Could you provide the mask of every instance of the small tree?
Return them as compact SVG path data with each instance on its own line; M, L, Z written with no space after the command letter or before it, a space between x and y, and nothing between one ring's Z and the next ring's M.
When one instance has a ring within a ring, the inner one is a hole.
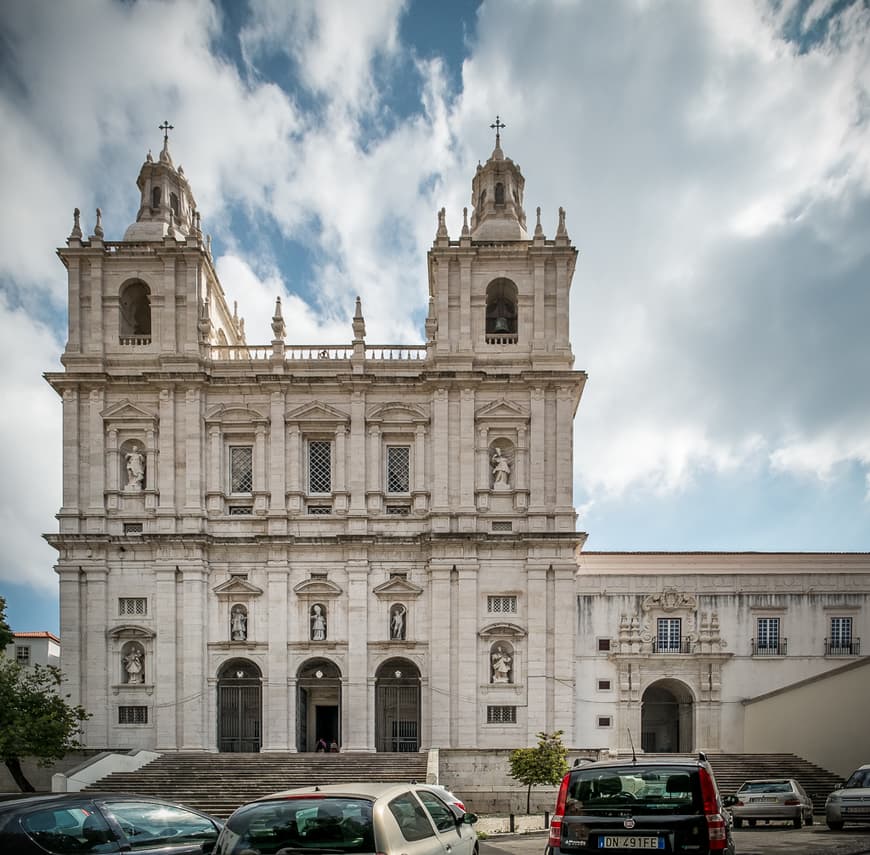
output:
M70 751L81 747L79 736L81 723L91 716L83 707L71 704L58 693L65 677L55 666L24 668L4 656L0 656L0 756L22 792L31 792L35 789L22 771L21 760L26 757L35 757L41 766L47 766Z
M511 776L527 786L527 805L526 814L530 812L531 786L545 784L554 786L558 784L569 770L566 758L567 750L561 741L562 730L550 734L543 732L538 733L538 746L531 748L520 748L512 752L509 759Z
M4 653L6 647L14 642L14 635L7 622L5 613L6 605L5 599L0 595L0 656Z

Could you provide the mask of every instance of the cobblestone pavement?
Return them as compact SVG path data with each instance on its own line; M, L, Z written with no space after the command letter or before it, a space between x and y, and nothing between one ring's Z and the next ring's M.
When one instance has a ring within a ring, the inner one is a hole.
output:
M750 829L745 828L733 831L737 855L813 855L863 855L870 852L870 826L851 826L839 832L832 832L822 823L796 830L783 824L767 825ZM480 842L480 855L543 855L547 837L545 833L532 833L523 835L493 835Z

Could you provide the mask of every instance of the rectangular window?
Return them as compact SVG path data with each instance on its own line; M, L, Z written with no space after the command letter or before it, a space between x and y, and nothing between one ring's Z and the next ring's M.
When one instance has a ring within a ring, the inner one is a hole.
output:
M119 706L118 711L118 724L125 724L143 725L148 723L148 708L145 706Z
M400 446L387 446L387 493L400 493L405 494L410 492L410 446Z
M147 614L147 600L143 597L139 597L133 598L126 597L118 599L119 609L118 614L121 616L141 616Z
M510 595L498 595L496 596L488 596L487 601L487 612L491 614L517 614L517 597Z
M327 494L332 492L331 480L332 452L332 442L327 440L311 440L308 444L308 494Z
M494 532L512 532L512 521L493 521L491 530Z
M22 666L29 666L31 662L31 650L29 645L18 645L15 649L16 663Z
M504 724L508 723L512 724L516 723L516 706L508 706L501 705L497 706L487 706L487 724L500 723Z
M611 638L597 638L597 648L598 652L610 652L611 648Z
M253 446L231 446L229 450L230 458L230 492L234 494L251 494L253 486Z
M308 515L332 515L332 505L307 505L306 510Z
M767 654L772 655L779 653L780 647L780 619L776 617L757 618L757 652L761 655Z
M597 716L597 728L608 728L612 727L612 716Z
M681 651L681 618L658 618L657 623L656 652L676 653Z
M143 533L143 523L138 522L123 523L123 533L126 535L138 535Z
M852 617L831 617L831 629L830 652L834 654L848 654L856 651L851 650L853 646L852 627Z
M598 691L610 691L612 687L611 680L607 679L599 679L597 682L597 687Z
M228 513L233 516L240 515L248 516L253 514L253 508L249 505L232 505L228 507Z

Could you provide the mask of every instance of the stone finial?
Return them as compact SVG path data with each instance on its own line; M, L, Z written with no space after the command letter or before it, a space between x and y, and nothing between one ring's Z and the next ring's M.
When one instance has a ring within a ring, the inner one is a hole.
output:
M467 237L470 233L468 223L468 208L464 206L463 211L463 225L461 233L463 237Z
M557 237L567 237L567 232L565 219L566 217L566 213L564 208L560 206L559 211L559 223L557 231Z
M74 224L69 237L72 239L82 239L82 232L80 222L80 210L77 206L74 210Z
M272 319L273 340L283 340L286 336L286 325L282 315L281 298L277 296L276 301L275 312Z
M437 237L448 237L448 234L446 226L446 208L442 207L438 213L438 222Z
M151 163L153 163L153 158L151 150L149 149L146 156L146 162Z
M238 326L239 336L242 344L246 344L245 324L245 320L242 316L238 321Z
M435 316L435 304L434 297L430 296L428 307L428 314L425 323L425 330L428 341L434 341L436 336L437 328L437 320Z
M211 256L211 235L207 233L206 238L206 250L209 256L210 254Z
M541 222L541 208L539 205L536 209L536 213L537 217L535 231L535 237L543 237L544 235Z
M360 340L364 339L366 334L364 318L362 313L361 304L361 298L357 295L355 306L355 314L353 320L353 332L355 340Z
M98 206L96 209L96 222L94 230L94 235L97 237L102 239L104 235L104 230L102 224L102 215L101 210Z

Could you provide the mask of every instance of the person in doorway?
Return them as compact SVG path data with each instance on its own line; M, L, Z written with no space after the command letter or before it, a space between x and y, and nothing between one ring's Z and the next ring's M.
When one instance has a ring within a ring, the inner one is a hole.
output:
M338 753L339 751L339 747L336 741L332 740L329 747L329 752L332 753Z
M318 738L316 745L316 752L321 753L325 753L327 750L327 744L324 738Z

